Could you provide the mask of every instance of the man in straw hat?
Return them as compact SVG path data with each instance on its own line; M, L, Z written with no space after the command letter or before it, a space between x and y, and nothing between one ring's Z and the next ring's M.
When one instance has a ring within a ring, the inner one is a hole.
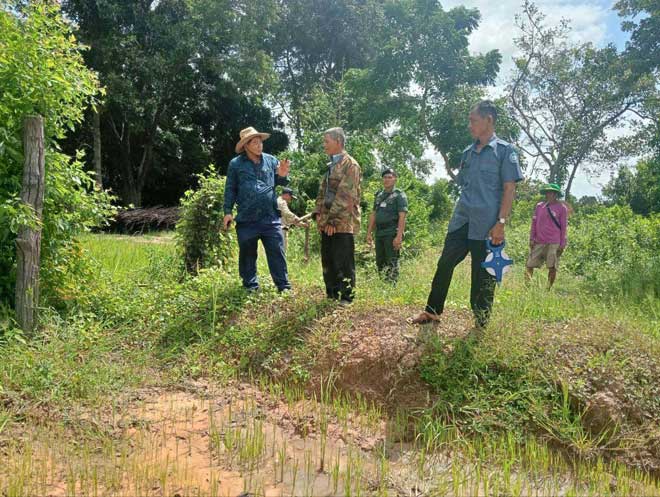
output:
M463 151L456 181L462 191L448 226L448 230L424 311L411 320L413 324L422 324L440 321L455 266L471 254L471 280L470 303L478 330L485 327L489 319L494 298L495 280L481 265L487 255L486 240L490 238L493 245L499 245L504 241L506 221L511 211L516 185L522 178L517 152L511 144L497 137L495 133L497 110L492 101L484 100L475 105L469 115L469 130L475 141Z
M239 249L239 272L245 288L252 291L259 288L257 273L257 256L258 242L260 239L265 250L271 277L279 292L292 288L288 278L283 236L275 189L276 185L287 185L290 166L290 160L279 161L274 156L263 153L263 141L269 138L269 133L260 133L251 126L240 131L240 139L235 148L239 155L231 160L228 169L224 195L224 215L223 226L226 231L234 220L233 209L237 204L236 227Z
M358 162L345 151L345 135L342 128L336 127L324 131L324 148L330 159L327 170L321 181L315 208L312 215L316 222L321 235L321 258L326 295L330 299L339 300L341 304L350 304L353 300L356 280L355 278L354 235L359 233L361 212L360 203L361 188L360 190L361 172Z
M534 268L539 268L545 263L548 269L548 289L555 283L559 259L563 252L566 245L566 241L568 210L564 203L557 200L563 195L558 184L550 183L540 188L540 193L545 195L545 201L537 203L531 224L530 237L530 253L526 265L526 280L530 280L533 274Z

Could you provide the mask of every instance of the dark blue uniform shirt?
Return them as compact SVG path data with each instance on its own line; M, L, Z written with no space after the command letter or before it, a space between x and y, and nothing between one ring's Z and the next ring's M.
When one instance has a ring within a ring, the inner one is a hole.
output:
M503 186L505 182L517 182L523 179L517 152L511 144L494 135L487 144L478 153L476 142L463 151L460 168L456 181L461 190L461 194L448 227L448 232L454 231L469 223L468 239L475 240L484 240L488 238L488 233L497 221L503 193Z

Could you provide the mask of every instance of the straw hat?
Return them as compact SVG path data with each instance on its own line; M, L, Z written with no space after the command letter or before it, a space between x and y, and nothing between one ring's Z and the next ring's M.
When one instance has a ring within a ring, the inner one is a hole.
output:
M264 140L268 139L271 135L268 133L261 133L251 126L240 131L240 139L235 148L236 153L241 153L243 150L245 144L255 137L260 137Z

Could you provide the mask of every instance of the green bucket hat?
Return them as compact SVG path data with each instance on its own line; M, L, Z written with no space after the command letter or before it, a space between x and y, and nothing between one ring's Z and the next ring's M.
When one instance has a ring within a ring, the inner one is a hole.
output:
M541 188L540 191L541 194L545 194L547 191L551 191L556 192L558 197L562 197L562 193L559 185L555 183L548 183Z

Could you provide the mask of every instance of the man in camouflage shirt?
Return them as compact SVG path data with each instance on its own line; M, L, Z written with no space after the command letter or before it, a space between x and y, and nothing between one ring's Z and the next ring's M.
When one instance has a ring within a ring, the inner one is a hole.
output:
M384 189L376 194L373 209L369 219L367 235L367 243L371 246L373 242L372 233L376 228L376 263L379 273L383 274L386 280L396 284L398 278L399 270L399 252L402 244L408 208L408 201L405 193L395 187L397 176L393 169L387 168L382 173L382 177Z
M331 159L326 173L322 179L313 216L321 233L321 255L324 281L328 298L338 299L344 304L351 303L354 296L355 280L354 235L359 233L361 212L360 205L360 167L356 160L345 152L345 135L342 128L331 128L324 133L324 149Z

